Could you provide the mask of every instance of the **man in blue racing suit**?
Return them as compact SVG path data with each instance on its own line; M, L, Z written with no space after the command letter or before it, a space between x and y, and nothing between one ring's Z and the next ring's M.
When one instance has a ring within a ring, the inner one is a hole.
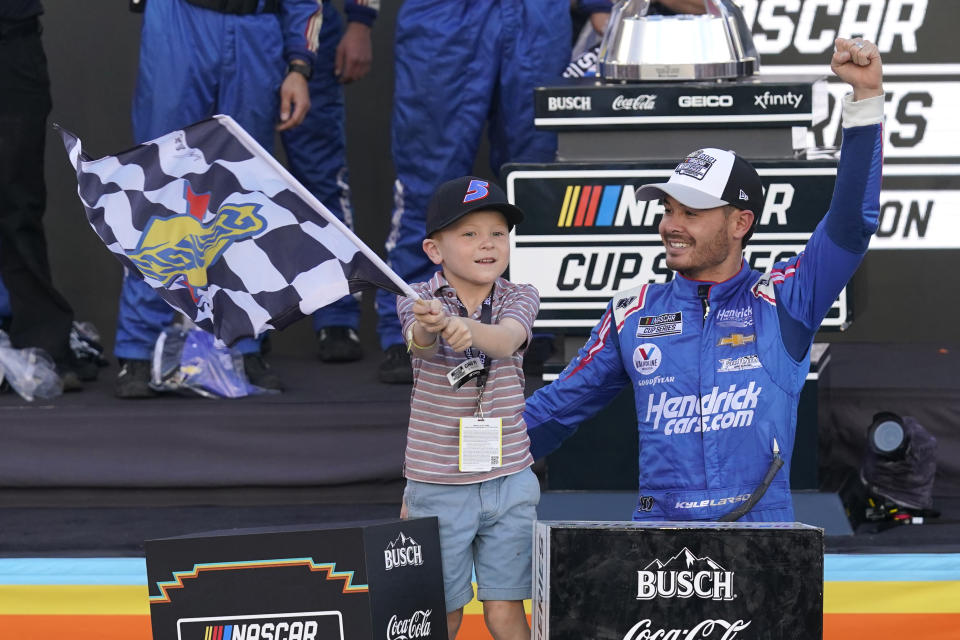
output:
M748 268L741 250L751 235L763 203L762 184L754 168L733 153L716 149L696 150L678 165L668 182L638 188L638 200L663 200L664 212L659 231L665 246L667 264L678 275L667 284L647 284L616 294L580 352L554 382L529 398L524 415L535 459L552 451L627 385L633 386L639 433L639 494L633 520L695 520L792 521L793 512L789 487L790 456L793 449L798 398L809 367L809 347L825 314L858 267L878 224L881 166L883 94L881 61L874 43L838 38L830 67L854 91L843 99L843 142L831 207L798 257L777 264L766 274Z

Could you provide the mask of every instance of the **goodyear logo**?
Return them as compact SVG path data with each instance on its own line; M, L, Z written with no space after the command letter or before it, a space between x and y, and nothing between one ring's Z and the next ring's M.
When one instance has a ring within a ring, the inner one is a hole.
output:
M628 184L600 185L577 185L566 185L561 211L557 219L557 227L590 227L653 226L657 216L663 214L662 205L657 201L637 201L635 194L636 187Z
M149 220L136 249L126 252L129 258L142 273L169 286L182 277L194 288L204 288L207 284L207 269L215 263L233 242L257 235L266 227L266 220L257 213L261 204L226 204L221 206L210 223L203 224L198 216L192 213L167 217L155 216Z

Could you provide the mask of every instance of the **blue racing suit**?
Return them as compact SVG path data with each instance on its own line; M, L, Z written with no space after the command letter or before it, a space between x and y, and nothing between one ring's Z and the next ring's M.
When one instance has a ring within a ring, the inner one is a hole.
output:
M142 28L139 68L133 106L133 130L135 142L142 143L219 113L230 115L267 150L272 150L279 109L279 89L284 78L287 61L297 58L314 63L316 56L316 35L320 26L319 0L282 0L279 13L225 14L194 6L183 0L147 1ZM159 332L173 321L175 312L140 279L125 274L120 296L115 354L120 358L149 359ZM259 351L257 340L245 339L232 346L244 353Z
M534 130L534 87L558 79L569 61L571 46L570 3L556 0L472 0L468 2L438 2L434 0L405 0L398 13L395 44L395 84L392 126L392 150L396 176L392 222L386 244L388 265L407 282L428 281L437 268L423 253L426 205L436 188L445 181L472 173L484 126L489 124L490 162L495 174L505 162L546 162L555 159L556 134ZM378 330L382 348L403 343L394 294L381 290L377 292ZM609 12L608 0L581 0L583 7Z
M354 228L346 155L344 94L342 86L335 74L336 51L344 31L340 15L330 1L323 5L323 24L320 33L316 60L309 83L311 107L303 122L297 127L283 132L282 138L291 173L336 216L350 228ZM357 300L349 295L317 310L313 315L314 330L330 326L358 327L360 311ZM361 23L371 26L377 15L377 9L355 0L345 2L347 21Z
M796 427L798 398L809 368L809 346L825 314L858 266L878 225L882 154L882 96L854 103L844 100L844 136L833 197L829 211L812 234L803 252L762 274L743 263L738 273L724 282L701 282L678 276L667 284L648 284L616 294L581 351L553 383L539 390L527 402L524 415L535 459L556 449L582 422L600 410L629 383L634 391L639 434L639 494L633 520L715 520L744 503L761 483L774 456L774 440L785 463L762 498L741 521L793 521L789 482L790 462Z

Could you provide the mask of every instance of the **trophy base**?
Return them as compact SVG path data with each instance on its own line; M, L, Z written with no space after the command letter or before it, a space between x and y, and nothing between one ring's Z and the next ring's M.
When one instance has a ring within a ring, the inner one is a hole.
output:
M606 82L667 81L677 81L734 79L753 75L758 69L755 58L746 58L740 61L734 61L715 63L646 64L607 62L599 61L599 76Z

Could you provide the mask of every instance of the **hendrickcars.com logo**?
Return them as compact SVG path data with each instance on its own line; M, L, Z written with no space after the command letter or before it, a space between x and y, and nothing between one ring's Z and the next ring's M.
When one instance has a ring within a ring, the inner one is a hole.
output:
M342 617L340 611L318 611L316 612L282 613L242 616L196 618L182 619L178 620L178 640L343 640L343 630Z

